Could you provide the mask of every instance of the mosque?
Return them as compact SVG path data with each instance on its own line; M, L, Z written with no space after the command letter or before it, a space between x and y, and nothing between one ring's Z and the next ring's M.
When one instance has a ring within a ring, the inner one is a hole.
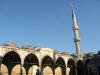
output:
M73 26L74 36L75 36L74 40L76 47L76 54L69 54L65 52L61 53L60 54L57 50L53 50L49 48L41 48L37 46L33 47L30 45L25 45L20 48L13 42L7 42L0 46L0 75L100 75L100 52L96 53L98 54L93 53L89 53L82 55L81 52L80 43L80 39L78 31L79 29L77 23L75 14L73 8L72 10L72 14Z

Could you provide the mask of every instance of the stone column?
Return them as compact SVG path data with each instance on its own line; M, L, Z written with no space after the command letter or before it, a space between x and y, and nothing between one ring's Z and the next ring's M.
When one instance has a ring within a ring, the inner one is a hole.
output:
M21 63L20 71L20 75L24 74L23 73L23 70L22 69L23 65Z
M75 72L76 70L76 75L77 75L77 62L75 68L76 69Z
M36 75L37 71L36 70L32 70L32 75Z
M69 75L70 71L70 68L68 66L66 69L66 75Z
M41 65L39 65L39 75L41 75Z
M2 58L0 56L0 75L2 75L1 70Z
M54 51L53 54L53 63L54 61L53 70L53 75L55 75L55 71L56 63L56 51Z
M45 66L41 64L41 71L40 75L43 75L43 66Z
M55 75L55 65L53 68L53 75Z

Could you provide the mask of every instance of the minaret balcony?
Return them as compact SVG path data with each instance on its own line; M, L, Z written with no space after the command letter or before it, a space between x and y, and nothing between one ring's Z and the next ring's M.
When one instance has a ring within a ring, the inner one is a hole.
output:
M73 30L78 30L80 28L76 27L73 27L72 26Z
M74 38L74 40L75 42L80 41L80 37L76 37L78 38Z

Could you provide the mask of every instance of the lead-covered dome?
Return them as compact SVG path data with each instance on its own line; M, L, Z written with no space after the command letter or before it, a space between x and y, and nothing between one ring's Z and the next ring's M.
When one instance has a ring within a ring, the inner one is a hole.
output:
M98 55L100 55L100 51L98 51Z
M69 53L65 51L60 54L69 55Z
M34 48L30 45L26 45L22 46L22 49L32 49Z
M2 45L4 46L14 47L18 48L18 46L13 42L7 42Z
M90 52L89 51L88 56L92 56L97 53L94 52Z
M40 51L40 47L38 46L34 46L33 49L37 51Z
M41 47L37 46L32 47L34 48L38 48L39 49Z

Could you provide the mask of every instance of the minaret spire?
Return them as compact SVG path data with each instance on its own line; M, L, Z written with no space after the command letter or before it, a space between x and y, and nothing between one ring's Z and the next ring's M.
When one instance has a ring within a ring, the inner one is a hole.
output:
M72 8L72 14L73 26L74 36L74 40L76 47L76 52L78 55L82 55L81 54L80 41L79 32L78 33L79 28L78 27L76 18L73 7Z

